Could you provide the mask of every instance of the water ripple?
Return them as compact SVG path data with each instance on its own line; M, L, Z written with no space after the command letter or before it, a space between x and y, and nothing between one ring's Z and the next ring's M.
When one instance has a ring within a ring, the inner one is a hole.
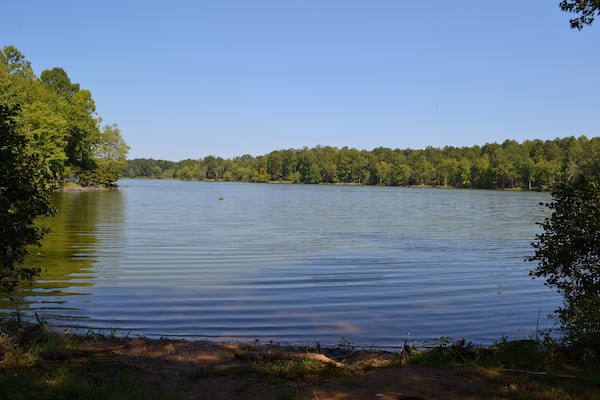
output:
M559 304L555 294L527 276L530 267L523 262L545 211L537 204L548 199L546 194L395 188L276 185L159 181L125 181L118 192L61 193L57 199L60 211L39 257L30 262L44 264L44 273L35 288L23 288L20 303L25 313L38 312L56 323L90 329L119 329L146 336L254 339L335 344L343 338L358 344L401 345L407 337L417 341L441 336L466 337L477 342L495 341L504 335L523 337L534 335L536 326L549 327L551 323L543 317Z

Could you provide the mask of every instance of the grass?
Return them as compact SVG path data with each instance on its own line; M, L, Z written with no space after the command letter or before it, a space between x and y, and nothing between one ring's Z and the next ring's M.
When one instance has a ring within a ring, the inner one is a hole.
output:
M451 344L446 338L442 338L438 343L427 351L413 356L407 363L411 365L429 366L437 368L452 368L470 375L479 375L486 381L496 385L495 389L486 395L492 398L498 397L519 400L555 400L596 399L600 398L600 360L596 358L584 360L552 340L523 340L509 341L505 338L492 347L480 347Z
M134 371L129 371L126 366L110 365L94 362L84 365L67 362L61 365L45 364L38 363L26 368L10 369L10 374L0 373L0 399L79 399L140 399L171 398L160 394L160 391L153 387Z
M41 356L45 353L76 349L79 341L75 336L60 337L49 333L43 323L20 326L11 321L0 326L0 400L41 399L110 399L114 400L127 399L173 399L174 397L165 395L142 375L129 367L100 359L82 360L44 360Z
M434 368L436 379L441 380L446 391L459 381L473 394L472 398L499 398L545 400L600 399L600 361L596 358L573 358L569 352L553 342L532 340L510 341L504 339L489 347L480 347L443 337L429 344L427 351L415 352L406 360L401 360L399 354L363 354L352 349L340 347L337 354L343 354L343 367L309 358L282 358L262 357L260 352L247 352L251 357L210 364L192 363L190 374L163 376L157 372L156 363L147 368L136 359L120 357L109 353L79 355L83 344L119 340L112 334L94 333L86 337L57 335L48 332L43 324L24 326L0 323L0 400L44 399L202 399L207 398L306 399L328 398L327 394L337 390L338 398L361 398L365 393L377 393L381 387L396 387L405 373L419 374ZM435 398L435 390L423 376L421 390L430 394L427 398ZM392 376L388 381L382 381L378 374ZM441 398L453 398L451 393L439 393Z

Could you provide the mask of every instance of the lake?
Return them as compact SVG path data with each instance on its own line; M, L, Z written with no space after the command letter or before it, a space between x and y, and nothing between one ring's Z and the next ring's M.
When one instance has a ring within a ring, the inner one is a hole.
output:
M47 222L53 230L29 262L44 269L35 286L20 290L18 306L28 316L36 312L54 324L97 331L117 329L118 334L179 338L275 341L285 343L351 344L358 346L400 346L407 340L417 342L446 336L486 344L502 339L532 338L538 329L552 326L545 316L561 303L557 293L527 275L534 265L523 260L534 252L530 244L541 228L537 225L549 211L538 204L551 198L544 193L353 186L258 184L156 180L122 180L118 191L57 193L55 199L59 214Z

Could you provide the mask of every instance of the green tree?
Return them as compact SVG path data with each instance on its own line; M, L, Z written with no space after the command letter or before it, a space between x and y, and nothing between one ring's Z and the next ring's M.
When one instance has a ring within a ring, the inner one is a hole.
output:
M592 24L596 15L600 15L600 0L562 0L560 3L560 7L562 11L579 14L576 18L570 19L571 28L581 30L584 26Z
M301 179L302 183L315 184L321 183L322 179L318 163L314 152L307 148L303 148L299 154L299 165L298 172L300 173Z
M588 144L585 148L585 155L583 163L584 163L583 168L584 174L600 176L600 137L596 137L589 140Z
M4 47L2 51L0 51L0 64L4 66L2 73L14 76L20 76L30 80L33 79L34 75L30 62L26 60L24 54L19 51L16 47L8 45Z
M411 153L408 159L411 164L411 170L415 179L415 184L424 186L430 184L433 180L435 176L436 172L435 166L428 160L424 151L420 150Z
M298 166L297 153L295 150L292 149L282 150L282 171L283 179L290 181L295 181L299 175L297 171Z
M377 181L378 179L378 184L383 185L391 185L393 176L392 174L393 170L392 164L386 161L377 161L375 164L375 174Z
M219 180L223 178L224 169L223 165L224 161L221 157L217 157L210 155L203 158L203 163L206 167L206 179L212 179Z
M65 150L68 158L67 165L71 167L72 175L89 181L81 183L88 184L94 184L94 176L90 173L96 167L95 162L95 151L96 147L101 141L99 125L99 120L94 117L95 109L95 103L90 92L86 90L82 90L74 94L67 109L67 116L69 123L69 127L66 133L67 146Z
M119 128L115 125L104 126L100 134L99 142L94 154L96 161L96 181L100 184L108 187L116 185L116 181L124 175L124 171L127 165L127 156L129 149L120 132Z
M423 152L425 160L431 165L430 182L429 184L432 184L438 186L442 185L442 175L440 171L440 167L443 156L442 150L431 146L427 146Z
M587 145L588 139L584 135L577 139L572 136L560 140L559 145L560 146L563 160L563 168L562 166L564 180L569 181L579 174L583 163L584 149Z
M246 154L240 157L235 157L232 163L232 174L234 179L238 181L245 182L251 182L256 174L255 170L253 166L255 161L254 157L248 154Z
M272 151L267 157L267 172L269 175L269 179L273 181L278 181L282 179L283 175L283 159L280 151Z
M10 293L21 279L31 280L39 270L35 268L26 267L22 266L29 245L38 245L46 230L35 223L38 218L52 215L54 211L50 205L50 194L55 189L53 177L48 161L43 154L35 149L27 136L20 133L15 122L16 111L0 103L0 291Z
M492 149L491 152L492 168L495 178L496 186L504 189L508 186L513 187L516 179L516 168L512 161L504 150L500 145L495 144L488 146Z
M95 103L89 90L80 90L80 84L72 83L66 72L61 68L56 67L50 70L43 71L40 77L40 82L57 98L52 101L60 108L61 113L68 123L62 133L64 142L63 149L66 155L64 178L77 181L85 186L99 183L95 172L96 164L95 151L100 141L99 119L95 114Z
M488 189L493 187L493 171L490 163L488 154L484 154L475 160L472 166L472 177L471 181L476 188L484 188Z
M53 111L51 107L46 103L41 101L36 101L31 103L21 105L19 114L14 117L16 124L16 129L22 134L27 137L33 151L37 152L40 156L46 160L52 174L53 179L58 179L67 158L64 151L65 143L63 139L63 133L67 126L67 121L59 114Z
M395 156L393 164L392 172L393 178L392 184L397 185L404 185L408 187L411 173L411 169L404 154L398 151Z
M181 180L188 181L189 181L197 179L197 170L196 170L190 165L184 165L184 166L178 169L177 168L176 177Z
M457 170L458 178L457 176L459 187L466 188L471 187L471 177L472 173L471 166L471 161L467 158L463 156L459 158Z
M343 147L339 152L337 167L337 175L341 182L345 183L358 182L354 178L357 172L356 169L356 162L359 157L359 151L353 148Z
M62 98L70 100L80 89L80 85L72 83L66 72L62 68L56 67L51 70L44 70L40 76L40 81L45 85L50 88Z
M312 151L316 154L317 162L319 166L319 170L321 177L321 181L325 183L336 183L340 181L337 175L337 167L338 155L339 151L335 148L328 146L323 147L321 146L316 146Z
M542 222L543 233L537 235L536 240L532 245L535 250L535 255L529 258L529 261L538 262L538 266L529 273L533 277L545 277L547 286L557 289L563 298L563 305L555 311L566 339L572 343L600 335L600 186L596 177L588 177L580 175L570 182L557 184L552 191L553 201L545 205L552 210L551 216Z
M439 168L439 173L443 181L443 187L447 187L449 180L451 185L455 187L457 181L456 177L459 169L459 161L455 159L451 158L444 158L440 161Z
M561 168L560 164L560 160L553 160L549 161L542 159L534 164L533 169L533 176L537 186L539 190L548 191L559 181Z
M258 183L269 183L269 177L267 169L268 169L268 161L267 156L259 156L256 160L256 166L257 174L254 175L252 181Z
M38 245L46 230L35 223L39 218L52 215L54 211L50 204L50 194L56 188L53 169L53 163L60 160L61 156L54 141L63 121L42 101L44 92L36 80L29 63L22 54L13 46L6 46L0 52L0 291L10 293L21 279L32 279L39 269L22 266L29 246Z
M152 170L152 176L155 178L161 178L163 174L163 172L162 168L158 165L154 165L151 170Z

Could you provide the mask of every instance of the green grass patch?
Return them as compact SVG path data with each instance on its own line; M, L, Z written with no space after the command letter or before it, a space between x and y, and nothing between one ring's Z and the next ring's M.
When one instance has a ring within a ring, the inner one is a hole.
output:
M7 369L0 368L0 399L12 400L29 399L111 399L115 400L126 399L166 399L175 397L162 395L160 389L147 382L143 375L122 366L109 365L92 362L83 364L67 362L60 365L44 364L37 364L29 368Z

